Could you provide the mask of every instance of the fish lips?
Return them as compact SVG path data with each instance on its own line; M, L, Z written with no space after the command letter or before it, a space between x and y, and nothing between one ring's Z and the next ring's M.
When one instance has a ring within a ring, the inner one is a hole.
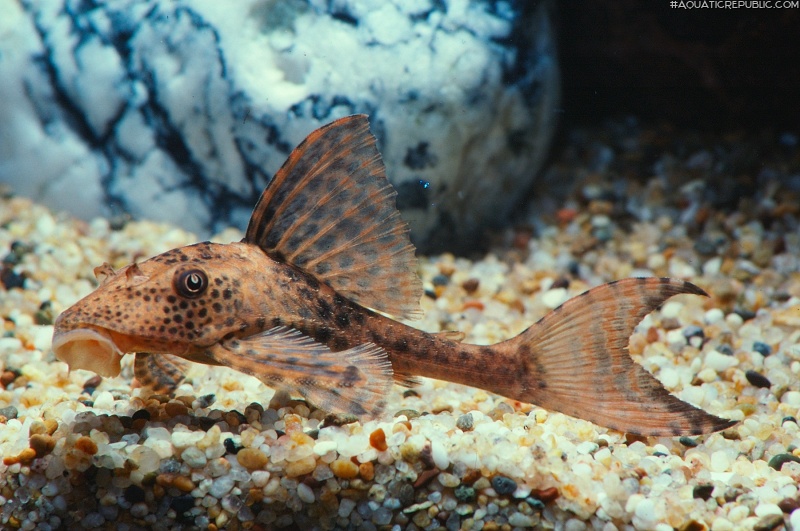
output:
M112 333L106 329L90 327L62 331L55 329L52 345L52 349L57 359L67 363L71 370L78 369L86 369L103 376L111 377L116 376L120 373L120 362L124 354L112 337Z

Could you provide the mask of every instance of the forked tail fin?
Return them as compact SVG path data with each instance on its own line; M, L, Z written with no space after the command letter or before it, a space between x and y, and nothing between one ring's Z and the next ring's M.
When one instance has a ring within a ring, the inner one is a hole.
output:
M680 400L668 392L660 382L630 358L627 345L634 328L645 316L673 295L688 294L707 295L703 290L688 282L667 278L630 278L599 286L568 301L521 334L502 345L509 355L516 351L528 381L521 384L517 398L616 430L642 435L673 436L708 433L728 428L736 422L717 417Z

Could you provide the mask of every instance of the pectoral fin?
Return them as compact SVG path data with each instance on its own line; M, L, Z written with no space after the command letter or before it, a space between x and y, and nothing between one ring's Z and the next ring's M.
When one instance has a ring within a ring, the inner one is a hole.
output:
M184 379L184 374L189 365L186 361L176 356L167 354L153 354L139 351L135 356L134 365L134 374L136 378L143 387L149 387L154 393L171 395Z
M318 407L336 413L349 413L364 418L370 418L379 415L385 406L385 399L393 382L392 368L386 352L381 348L369 343L344 351L336 352L295 330L285 327L278 327L243 339L234 339L222 342L208 349L206 354L215 362L256 377L270 387L294 390Z

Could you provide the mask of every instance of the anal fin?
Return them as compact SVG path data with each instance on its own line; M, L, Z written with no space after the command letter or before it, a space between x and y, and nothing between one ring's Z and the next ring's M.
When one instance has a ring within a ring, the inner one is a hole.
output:
M332 352L328 347L293 329L285 327L277 327L246 338L224 341L208 349L206 353L213 361L257 378L270 387L295 391L316 406L334 413L348 413L364 418L374 418L383 411L387 395L393 383L393 374L387 353L381 348L369 343L339 352Z

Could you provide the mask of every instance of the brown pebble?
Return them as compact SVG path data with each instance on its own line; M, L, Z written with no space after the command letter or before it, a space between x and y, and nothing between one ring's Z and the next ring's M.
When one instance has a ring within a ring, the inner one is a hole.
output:
M95 388L99 386L102 381L102 377L99 375L94 375L85 381L83 385L83 390L86 391L91 388Z
M659 336L658 329L654 327L649 327L646 334L646 339L648 343L654 343L659 340Z
M421 472L413 484L414 488L422 487L431 481L434 477L438 476L441 471L437 468L434 468Z
M174 417L188 414L188 408L183 402L177 401L169 401L164 407L167 416L171 418Z
M473 294L479 287L480 283L479 279L475 278L470 278L462 283L462 288L469 294Z
M705 531L709 528L706 525L693 519L687 522L680 527L680 531Z
M0 383L3 387L7 387L17 378L18 374L9 370L5 370L0 375Z
M466 472L461 480L463 484L467 485L471 485L475 482L482 477L481 472L473 469Z
M800 508L800 498L785 498L778 503L778 507L785 513L789 514L796 510Z
M330 467L334 475L342 479L353 479L359 474L359 468L353 462L348 459L341 459L341 458L333 461L330 465Z
M268 457L260 450L256 448L243 448L235 455L239 464L250 470L262 469L268 463Z
M56 442L50 435L42 433L31 435L29 442L30 448L34 450L37 458L40 458L52 452L55 446Z
M544 503L548 503L553 501L559 497L559 490L555 487L550 487L543 489L536 489L532 490L530 496L539 500Z
M372 432L369 437L370 445L377 450L381 452L387 450L388 446L386 442L386 434L382 428L378 428L378 429Z
M367 462L359 464L359 476L366 481L372 481L374 477L374 466L372 462Z
M97 445L91 438L86 436L82 436L77 440L75 444L75 448L89 455L94 455L97 453L98 449Z

